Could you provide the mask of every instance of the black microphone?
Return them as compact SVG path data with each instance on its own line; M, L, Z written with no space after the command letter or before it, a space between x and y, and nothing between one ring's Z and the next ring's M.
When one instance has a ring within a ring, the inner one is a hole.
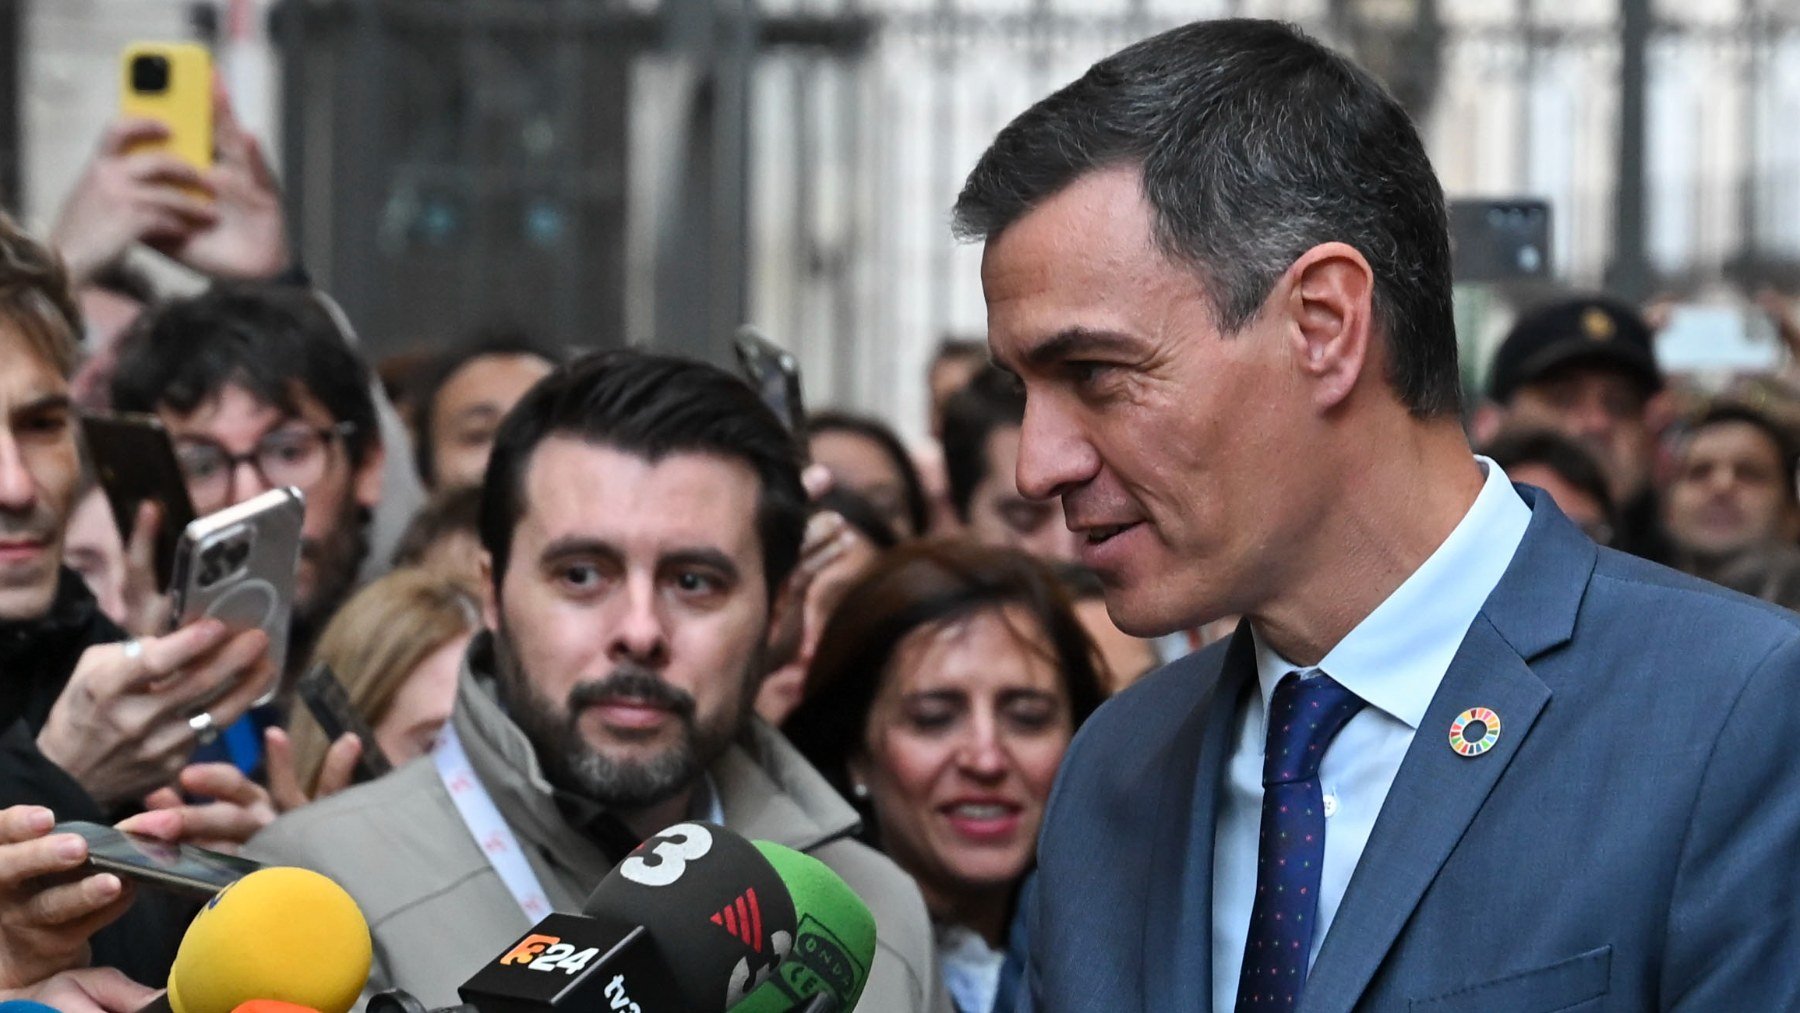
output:
M687 822L663 830L632 851L596 889L580 915L552 913L461 986L459 997L483 1013L526 1013L612 1011L623 1013L724 1013L746 987L767 980L792 947L797 928L795 907L781 876L757 847L736 833L716 824Z

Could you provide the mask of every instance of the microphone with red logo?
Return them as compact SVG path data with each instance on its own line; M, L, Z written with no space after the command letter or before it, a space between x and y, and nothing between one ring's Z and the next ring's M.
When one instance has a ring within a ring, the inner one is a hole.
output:
M667 828L641 844L594 890L581 915L551 914L458 989L463 1001L484 1013L536 1013L605 1010L623 1013L723 1013L749 991L769 979L792 947L798 925L795 906L779 872L759 848L732 831L712 823L688 822Z

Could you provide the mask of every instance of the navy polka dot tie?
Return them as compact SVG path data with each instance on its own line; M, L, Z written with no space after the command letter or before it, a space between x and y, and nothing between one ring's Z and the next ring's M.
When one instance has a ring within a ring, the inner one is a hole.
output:
M1318 768L1331 741L1365 702L1321 672L1303 680L1297 672L1282 677L1271 697L1268 715L1256 891L1237 993L1237 1013L1293 1009L1297 1006L1306 979L1324 854L1325 820Z

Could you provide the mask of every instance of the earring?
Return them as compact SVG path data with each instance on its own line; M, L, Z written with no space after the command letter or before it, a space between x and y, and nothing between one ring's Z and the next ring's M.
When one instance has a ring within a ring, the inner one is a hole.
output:
M852 784L852 794L854 798L860 801L866 801L870 795L870 791L868 787L865 783L859 781Z

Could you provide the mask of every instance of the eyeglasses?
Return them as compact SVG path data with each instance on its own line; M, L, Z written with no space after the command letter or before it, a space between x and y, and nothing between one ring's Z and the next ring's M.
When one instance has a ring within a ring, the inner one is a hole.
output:
M348 437L356 428L353 423L343 422L332 426L311 428L288 427L265 436L249 454L232 454L215 441L184 437L178 443L176 455L196 513L207 514L229 505L239 464L250 463L270 487L293 486L306 492L323 477L329 460L328 448L333 440Z

